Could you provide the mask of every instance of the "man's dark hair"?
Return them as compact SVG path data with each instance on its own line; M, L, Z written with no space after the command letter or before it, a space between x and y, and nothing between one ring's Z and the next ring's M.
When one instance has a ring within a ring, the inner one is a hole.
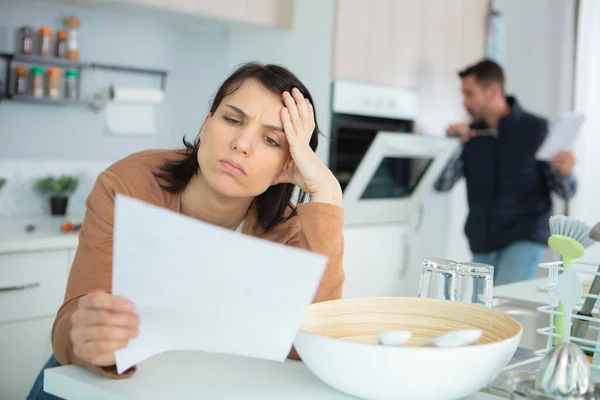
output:
M239 66L223 83L218 90L212 102L209 113L214 114L224 98L239 89L245 81L252 79L257 81L268 90L278 97L285 91L291 92L294 87L298 89L306 99L308 99L315 108L312 96L306 87L292 72L281 66L270 64L263 64L251 62ZM290 202L296 185L289 183L281 183L269 187L265 192L257 196L255 200L259 222L266 232L278 224L288 220L296 215L296 207ZM166 162L153 174L158 178L163 189L171 193L177 193L183 191L191 179L199 170L197 155L200 144L200 136L192 143L183 138L184 148L181 152L185 157L179 160ZM308 145L313 151L317 150L319 130L315 110L315 126ZM297 203L302 203L307 196L305 192L298 190ZM288 208L293 211L286 216L285 214Z
M471 76L475 78L478 84L485 86L491 83L499 83L503 94L504 92L504 85L505 81L504 72L501 66L494 61L486 59L468 67L458 73L459 77L462 79Z

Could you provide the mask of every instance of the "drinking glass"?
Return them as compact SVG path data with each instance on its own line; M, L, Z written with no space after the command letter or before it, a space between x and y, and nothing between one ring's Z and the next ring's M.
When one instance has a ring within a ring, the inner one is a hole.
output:
M436 258L425 258L423 261L418 297L422 297L455 301L456 299L456 289L457 281L456 276L458 272L458 263L451 260Z
M456 262L451 260L435 258L425 258L423 262L420 285L419 288L418 297L423 297L477 304L490 308L492 307L493 292L493 266L485 264L469 262Z

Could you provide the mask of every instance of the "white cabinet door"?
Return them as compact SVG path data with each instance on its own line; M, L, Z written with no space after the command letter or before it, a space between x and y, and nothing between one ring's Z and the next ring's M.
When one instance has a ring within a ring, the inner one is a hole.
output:
M375 225L355 227L348 227L344 229L345 252L344 257L344 268L346 277L343 292L343 298L364 297L399 296L405 292L404 281L410 257L410 250L405 235L405 226L398 224L391 224L387 225Z
M65 291L67 274L67 249L38 251L0 254L0 322L6 322L23 319L54 315L62 303Z
M0 324L0 398L4 400L25 399L37 375L52 353L50 339L54 317L47 317L34 320L12 323Z

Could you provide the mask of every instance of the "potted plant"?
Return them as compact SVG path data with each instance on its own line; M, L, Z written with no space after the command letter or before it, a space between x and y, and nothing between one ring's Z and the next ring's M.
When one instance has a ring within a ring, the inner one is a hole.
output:
M3 187L6 182L6 179L1 177L0 178L0 190Z
M50 176L38 179L35 184L37 189L42 193L48 196L50 201L51 215L65 215L67 210L69 196L75 191L78 185L79 181L77 177L64 175L57 178Z

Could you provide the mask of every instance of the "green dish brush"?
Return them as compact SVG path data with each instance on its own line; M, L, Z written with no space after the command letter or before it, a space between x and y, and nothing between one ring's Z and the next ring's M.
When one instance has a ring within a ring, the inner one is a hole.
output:
M595 243L589 236L591 227L579 220L562 215L550 217L550 223L551 235L548 240L549 246L562 257L563 265L565 269L571 268L574 260L580 258L584 255L584 249ZM565 320L564 315L556 315L554 332L562 336L566 329L570 329L570 327L565 327ZM564 314L565 310L563 304L559 303L558 311ZM557 344L562 343L562 338L555 338L553 343Z

